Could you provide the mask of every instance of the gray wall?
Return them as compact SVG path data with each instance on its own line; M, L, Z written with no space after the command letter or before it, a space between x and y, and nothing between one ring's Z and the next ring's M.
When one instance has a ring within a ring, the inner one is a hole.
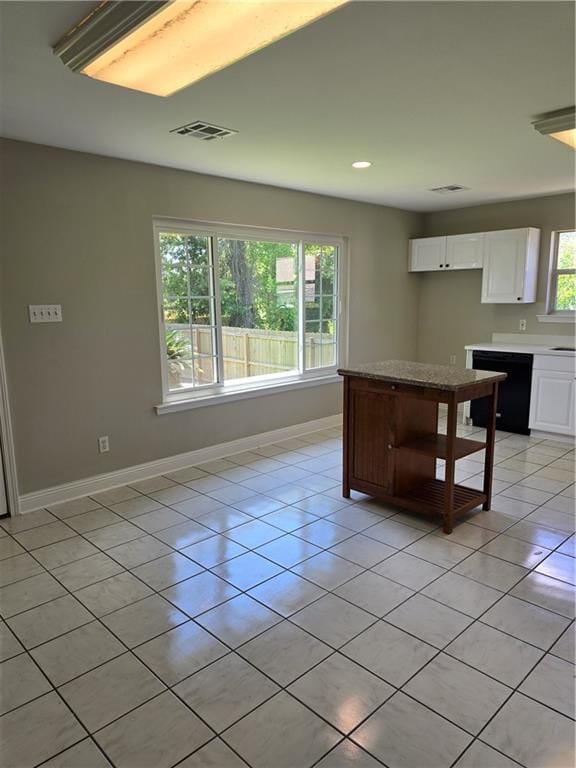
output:
M350 236L350 362L355 363L389 357L414 358L416 351L418 282L407 271L407 240L421 232L422 216L388 208L6 140L2 144L3 197L1 206L3 237L1 294L2 320L21 494L233 439L337 413L340 408L340 385L329 385L160 416L153 410L162 398L152 228L153 216L170 216L340 234ZM64 323L31 326L26 316L29 303L62 303ZM110 435L111 453L98 455L96 436Z
M457 354L457 365L465 365L464 345L472 343L490 341L492 332L519 333L519 320L525 318L527 322L527 334L541 334L568 335L574 333L574 324L559 324L539 323L535 315L545 313L545 309L551 233L555 230L572 228L574 224L574 195L559 195L479 206L427 214L424 218L423 236L446 235L532 226L541 229L541 239L537 299L535 304L515 305L481 304L481 270L471 270L413 275L419 286L418 339L417 351L418 360L448 364L450 355Z

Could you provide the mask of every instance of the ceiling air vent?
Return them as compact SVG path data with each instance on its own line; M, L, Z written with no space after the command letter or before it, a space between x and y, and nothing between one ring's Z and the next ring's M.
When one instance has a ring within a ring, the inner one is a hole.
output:
M180 135L189 136L205 141L211 141L215 139L220 139L228 137L238 133L237 131L230 129L199 121L195 121L172 130L171 133L176 133Z
M455 184L444 186L430 189L429 191L434 192L440 194L450 194L462 191L466 191L470 189L464 186Z

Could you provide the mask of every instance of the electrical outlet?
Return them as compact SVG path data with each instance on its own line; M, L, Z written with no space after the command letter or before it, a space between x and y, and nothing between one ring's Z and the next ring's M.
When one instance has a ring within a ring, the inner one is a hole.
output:
M99 453L104 453L110 451L109 436L102 436L98 438L98 449Z
M520 319L519 324L519 330L522 331L526 331L527 325L527 320L525 319Z
M457 361L456 355L450 355L449 358L449 364L452 365L456 365L456 361Z
M29 319L31 323L45 323L62 322L62 312L61 305L28 305Z

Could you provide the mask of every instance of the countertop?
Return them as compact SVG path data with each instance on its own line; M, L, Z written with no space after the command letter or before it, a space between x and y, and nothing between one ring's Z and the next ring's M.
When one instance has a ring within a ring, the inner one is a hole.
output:
M552 346L570 346L569 344L547 345L521 344L517 344L502 342L488 342L468 345L464 346L466 350L491 351L511 352L538 355L550 355L572 357L576 355L575 351L566 351L554 350Z
M352 368L342 368L338 370L338 374L412 385L445 390L456 390L482 382L503 380L507 374L448 366L395 360L389 360L380 362L359 365Z

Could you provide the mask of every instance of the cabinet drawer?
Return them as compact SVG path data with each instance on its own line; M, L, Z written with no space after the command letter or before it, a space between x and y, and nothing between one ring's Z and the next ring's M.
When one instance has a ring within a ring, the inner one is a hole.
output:
M533 366L534 370L569 372L573 373L576 369L576 355L539 355L535 354L533 360Z

